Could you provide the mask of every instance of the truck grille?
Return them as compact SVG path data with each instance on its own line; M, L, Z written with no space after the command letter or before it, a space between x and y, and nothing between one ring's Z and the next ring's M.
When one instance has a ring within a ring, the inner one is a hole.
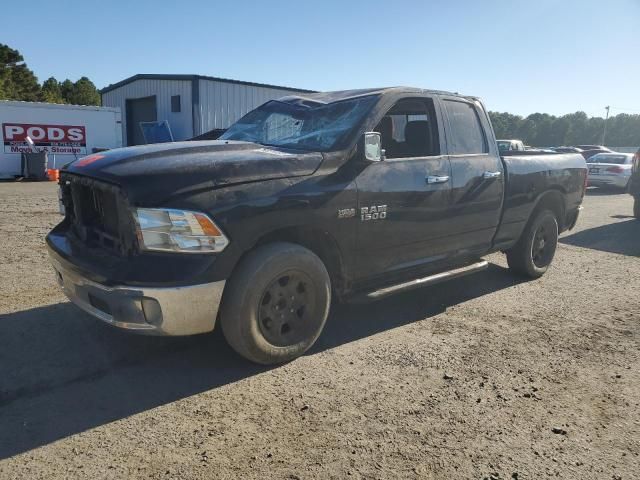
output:
M70 230L73 236L87 247L101 249L111 253L127 255L132 252L134 244L132 223L126 203L118 187L110 184L74 175L66 174L61 176L62 202L65 208L65 214L70 226Z

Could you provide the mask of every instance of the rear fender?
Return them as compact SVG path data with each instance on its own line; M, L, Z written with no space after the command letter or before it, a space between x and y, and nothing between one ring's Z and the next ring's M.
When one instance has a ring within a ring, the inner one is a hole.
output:
M500 236L498 241L495 244L493 250L500 250L504 251L509 249L517 243L526 227L530 224L532 220L539 211L547 209L552 211L556 216L558 223L559 232L567 230L566 211L566 195L564 191L559 188L552 188L543 192L531 203L531 207L526 217L526 221L516 222L512 222L508 224L501 224L498 230Z
M552 211L556 217L558 224L559 232L566 230L566 194L560 189L554 188L543 193L538 197L530 214L527 223L528 225L539 211L548 209Z

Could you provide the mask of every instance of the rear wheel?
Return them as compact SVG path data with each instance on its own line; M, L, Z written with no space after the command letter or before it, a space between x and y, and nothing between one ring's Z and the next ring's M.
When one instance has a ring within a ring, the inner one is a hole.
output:
M555 215L549 210L539 211L525 229L516 245L507 252L507 259L509 267L512 271L525 275L531 278L539 278L546 272L553 259L558 244L558 224Z
M225 338L234 350L251 361L262 364L274 364L288 361L301 355L313 345L326 323L331 299L331 292L329 275L322 261L311 251L298 245L287 243L275 243L263 246L248 254L233 274L226 288L220 312L220 321Z
M633 213L635 218L639 220L640 220L640 196L636 196L635 198L634 196L634 202Z

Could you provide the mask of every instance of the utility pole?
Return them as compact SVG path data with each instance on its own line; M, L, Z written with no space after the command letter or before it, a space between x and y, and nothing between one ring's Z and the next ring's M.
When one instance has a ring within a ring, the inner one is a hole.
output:
M605 118L603 134L602 139L602 145L605 146L606 133L607 127L607 123L609 115L610 106L607 106L605 107L606 111L606 118Z

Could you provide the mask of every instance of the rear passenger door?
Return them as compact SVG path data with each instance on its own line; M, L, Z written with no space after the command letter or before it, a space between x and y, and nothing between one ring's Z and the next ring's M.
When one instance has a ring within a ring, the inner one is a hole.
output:
M444 116L446 117L445 127L448 158L450 162L452 175L451 200L451 214L455 221L452 225L451 249L465 255L483 254L491 248L493 238L500 222L504 192L504 176L503 166L495 141L488 141L493 138L492 130L484 109L478 101L461 97L444 96L440 100Z

